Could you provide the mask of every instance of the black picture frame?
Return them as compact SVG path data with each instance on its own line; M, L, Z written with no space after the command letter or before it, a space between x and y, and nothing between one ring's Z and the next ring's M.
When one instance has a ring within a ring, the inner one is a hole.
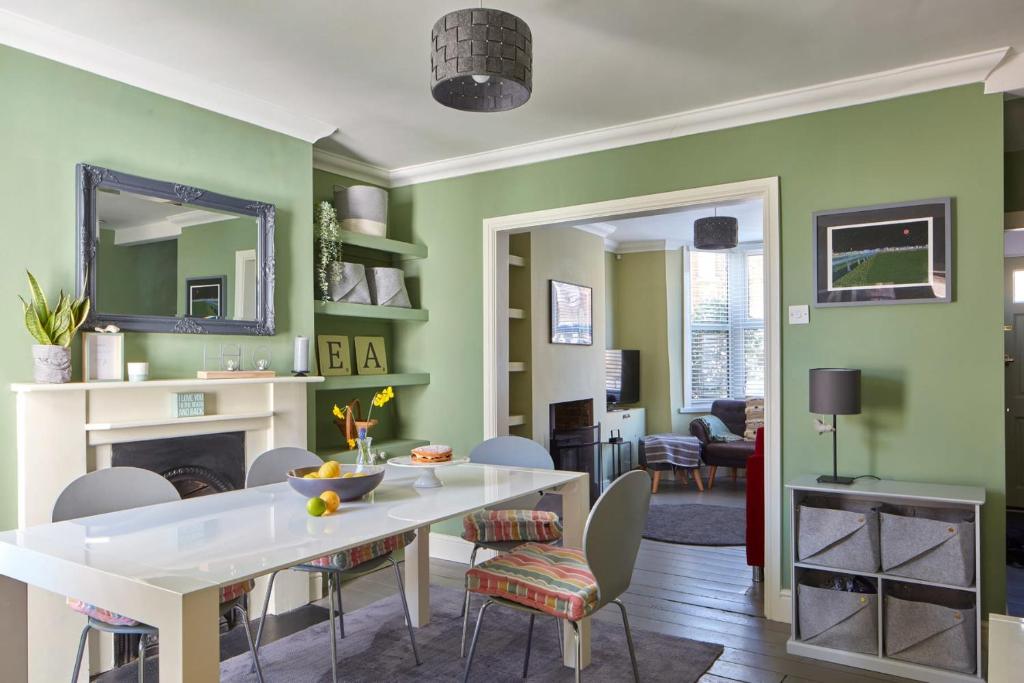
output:
M952 229L952 197L815 212L812 216L815 307L829 307L952 302L953 298Z
M276 212L274 204L223 195L193 186L143 177L80 162L76 167L77 184L76 203L76 266L77 296L89 296L94 303L85 324L86 328L103 327L112 324L125 331L174 333L272 336L275 332L275 252L274 243ZM117 314L97 310L95 294L97 290L97 255L99 239L96 192L102 189L118 190L255 218L258 230L256 245L257 269L256 320L147 315Z
M550 338L552 344L578 345L593 346L593 309L592 288L585 286L551 279L549 283L550 303Z
M186 316L208 320L212 320L224 318L227 310L226 286L227 278L223 275L206 277L194 277L186 278L185 285Z

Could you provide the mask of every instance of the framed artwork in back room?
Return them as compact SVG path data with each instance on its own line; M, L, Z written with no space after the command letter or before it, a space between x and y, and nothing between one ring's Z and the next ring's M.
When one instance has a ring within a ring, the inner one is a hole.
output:
M554 280L550 280L550 322L551 344L593 345L592 304L592 288Z
M952 197L838 210L820 211L813 214L815 303L817 307L920 303L949 303L952 299Z

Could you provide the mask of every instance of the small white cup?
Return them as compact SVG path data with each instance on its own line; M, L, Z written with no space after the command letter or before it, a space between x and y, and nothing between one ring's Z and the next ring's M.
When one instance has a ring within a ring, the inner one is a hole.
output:
M149 376L149 362L127 362L128 378L130 382L138 382L147 381Z

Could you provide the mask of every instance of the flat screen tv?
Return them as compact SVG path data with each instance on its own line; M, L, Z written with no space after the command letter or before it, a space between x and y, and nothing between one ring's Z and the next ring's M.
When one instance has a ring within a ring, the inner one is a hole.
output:
M620 404L631 404L639 402L640 397L639 390L639 367L640 359L638 350L629 350L614 349L606 351L606 401L609 406Z

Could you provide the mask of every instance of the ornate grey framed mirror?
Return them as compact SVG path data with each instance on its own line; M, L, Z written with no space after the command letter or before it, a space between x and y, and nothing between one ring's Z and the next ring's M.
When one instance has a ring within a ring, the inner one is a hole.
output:
M274 295L274 248L275 208L272 204L226 196L188 185L151 179L83 163L77 165L77 277L79 293L90 296L92 305L87 327L115 325L124 330L146 332L273 335L275 330Z

